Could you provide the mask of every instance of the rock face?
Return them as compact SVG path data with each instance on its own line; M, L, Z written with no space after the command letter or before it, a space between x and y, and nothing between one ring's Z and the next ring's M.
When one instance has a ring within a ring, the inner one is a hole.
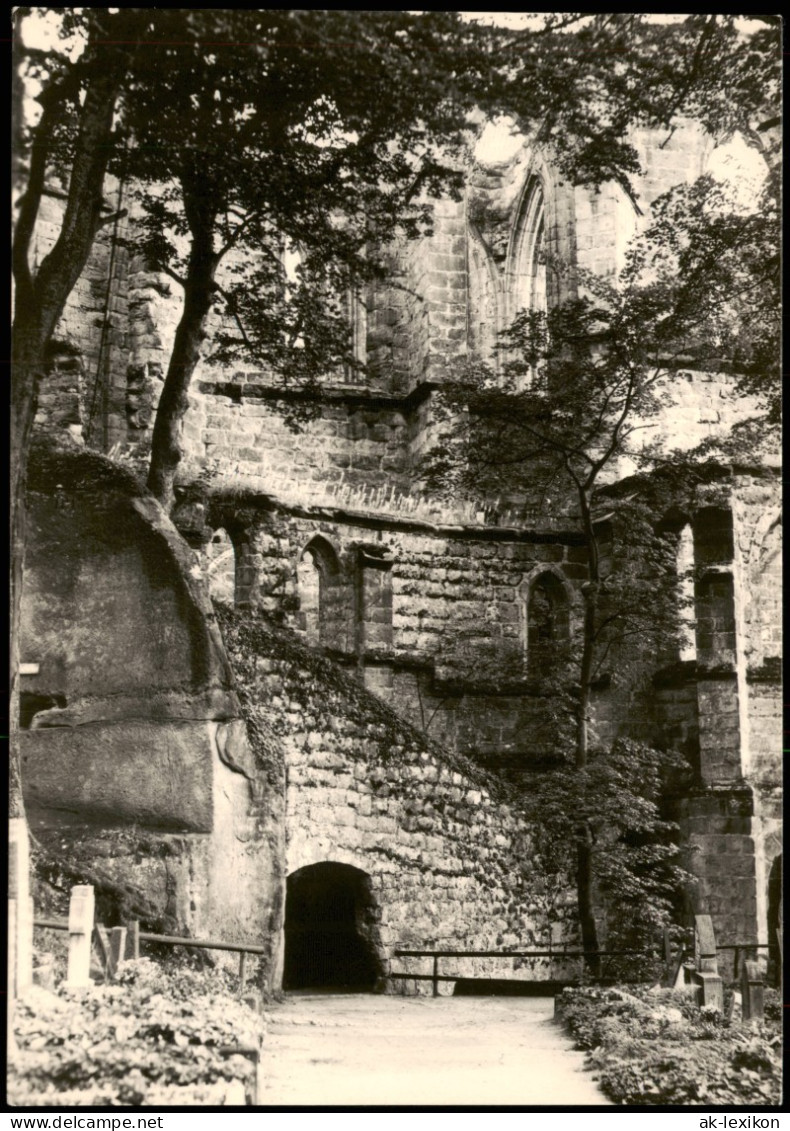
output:
M68 826L72 840L98 846L98 825L117 824L115 875L130 867L166 914L193 930L270 939L269 971L276 983L282 966L281 932L289 885L308 891L312 868L330 864L354 870L326 878L354 889L379 977L387 977L395 943L449 940L453 946L499 946L547 936L530 862L529 831L514 801L495 800L502 781L522 792L552 757L538 675L578 631L585 559L577 531L559 513L537 519L527 498L435 501L420 493L419 462L442 427L435 394L467 358L484 358L520 306L550 305L567 296L568 281L533 269L540 252L606 276L622 266L629 238L646 222L616 185L596 193L561 182L546 153L524 141L506 161L470 167L465 201L439 204L432 236L390 250L390 278L372 284L354 328L369 377L336 373L298 435L284 419L295 398L268 373L199 366L183 431L185 457L174 521L191 550L150 499L95 456L42 455L30 485L33 510L24 661L39 663L39 674L25 677L25 771L30 809L47 827ZM777 461L767 442L748 467L723 467L716 482L689 489L661 519L675 531L692 567L695 627L682 656L635 656L646 690L637 702L602 684L594 693L594 727L601 742L631 734L685 754L695 786L672 801L698 882L694 910L710 912L721 942L773 941L781 850L779 744L780 511ZM134 459L145 453L180 306L167 281L132 261L106 230L63 318L38 419L39 429ZM645 437L681 448L720 435L750 410L728 374L679 373ZM644 129L635 138L646 172L636 186L643 208L672 185L691 181L728 157L696 124L688 123L669 137ZM203 580L214 595L256 615L254 640L228 615L223 646ZM58 200L47 198L40 251L56 229ZM130 847L129 825L144 827L146 849ZM257 619L259 611L283 627L280 640Z
M26 801L32 826L55 859L81 870L118 897L108 914L135 913L172 930L261 938L278 888L264 879L281 868L275 833L265 837L250 813L254 766L232 674L196 557L152 498L102 456L42 445L34 457L30 475L30 527L23 612L23 651L35 673L24 677L22 751Z

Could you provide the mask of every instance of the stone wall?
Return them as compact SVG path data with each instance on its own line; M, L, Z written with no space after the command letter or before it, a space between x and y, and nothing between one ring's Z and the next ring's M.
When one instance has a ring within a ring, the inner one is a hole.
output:
M325 861L349 865L369 875L378 916L373 939L386 977L395 970L425 973L430 967L413 959L408 967L392 957L394 948L440 947L462 949L523 948L563 936L568 893L551 890L533 853L526 819L498 781L467 760L437 746L400 719L348 675L301 644L286 630L277 630L256 614L222 612L220 623L251 718L279 739L286 765L287 873ZM453 969L462 975L551 977L546 963L531 970L512 961L459 960Z
M236 372L231 382L215 385L202 381L192 394L192 408L185 427L186 455L193 472L208 466L222 480L262 491L277 484L281 489L324 490L327 486L351 488L384 486L403 489L407 486L406 409L401 403L379 402L352 394L336 397L316 409L306 421L296 420L293 428L288 422L288 413L298 413L300 402L274 397L270 388L247 379L247 374Z
M486 765L515 768L547 757L546 706L537 686L541 672L528 673L527 608L530 589L539 578L552 577L567 608L567 637L578 625L579 603L577 588L585 576L583 549L575 532L553 535L477 528L464 530L421 527L418 523L373 521L373 516L325 520L284 513L217 495L210 501L208 530L201 538L208 547L211 529L231 530L236 548L236 600L261 609L304 632L302 602L313 602L312 592L300 593L298 562L306 549L322 541L337 563L324 599L331 599L333 630L319 641L341 664L356 668L368 687L377 692L414 726L428 730L434 740L480 758Z
M393 967L393 947L438 945L480 949L559 942L564 933L568 893L550 889L533 854L526 817L498 782L472 763L433 745L333 663L315 655L285 628L273 628L251 614L221 616L229 660L203 593L199 563L152 500L101 457L46 447L37 452L31 470L31 540L24 607L23 654L39 671L26 677L27 726L23 734L24 779L31 822L46 853L63 862L73 876L98 883L107 921L138 914L148 926L268 944L267 977L278 984L285 876L307 865L327 861L352 865L369 876L377 914L374 940L384 972L423 973L419 961ZM376 558L376 583L368 589L373 608L387 608L388 572ZM502 974L492 963L468 962L457 973ZM546 965L517 971L521 977L556 975ZM416 988L392 979L391 987ZM370 616L368 633L381 622Z

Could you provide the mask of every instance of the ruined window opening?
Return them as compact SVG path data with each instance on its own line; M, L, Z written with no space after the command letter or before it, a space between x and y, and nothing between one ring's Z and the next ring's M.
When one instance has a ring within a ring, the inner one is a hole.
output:
M782 965L782 954L780 944L780 938L783 920L782 913L782 853L774 858L768 873L767 906L767 928L769 948L769 977L770 983L776 986L781 985Z
M467 325L469 349L491 366L495 373L500 372L502 359L497 348L497 336L502 326L497 271L488 247L470 219L468 246L468 271L469 275Z
M707 667L727 669L734 669L736 652L734 587L732 573L733 543L733 526L731 510L721 507L706 507L694 515L693 532L695 576L696 644L698 662Z
M514 314L520 310L547 312L547 281L545 227L545 200L542 182L534 176L528 186L518 222L512 278L511 293L512 310Z
M379 555L367 552L359 548L357 562L356 635L357 653L361 664L367 651L388 650L393 643L392 560Z
M336 639L339 610L338 606L342 595L340 587L340 566L335 551L325 539L315 537L303 550L297 566L297 583L299 598L299 610L298 627L304 634L307 643L312 646L329 646L338 644Z
M352 866L333 862L322 862L296 870L287 878L284 933L285 941L283 988L287 990L320 989L341 992L372 992L384 974L378 952L378 916L369 875Z
M237 567L235 547L228 533L224 529L220 528L215 531L205 550L205 568L209 591L211 598L233 606L236 602L236 571Z
M552 673L566 655L569 638L569 610L567 594L563 583L552 571L538 575L530 587L527 605L527 665L530 678L542 678Z
M729 509L718 507L709 507L698 511L694 517L693 533L695 565L699 566L731 564L733 556L733 530L732 515Z
M303 255L299 246L288 240L283 246L281 256L283 271L283 295L287 303L292 302L300 287L301 281L301 267L303 260ZM295 329L285 336L286 343L289 348L304 349L305 343L304 336Z
M321 572L315 553L307 548L301 556L297 569L297 579L300 606L299 621L299 628L304 633L307 643L312 646L317 646L319 642L319 622L321 599Z

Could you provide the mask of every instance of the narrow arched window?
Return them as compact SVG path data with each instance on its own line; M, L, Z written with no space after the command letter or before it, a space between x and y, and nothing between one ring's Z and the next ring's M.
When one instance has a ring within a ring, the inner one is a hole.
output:
M297 569L297 580L299 596L299 628L304 634L307 643L312 646L318 646L320 637L321 572L316 553L308 548L301 555Z
M333 547L324 538L316 537L304 549L297 565L297 581L299 597L299 627L309 645L337 647L339 643L338 634L342 623L343 607L343 590L338 559Z
M566 658L569 639L569 610L566 590L562 581L553 572L547 571L534 579L529 590L527 613L527 666L529 678L540 679L554 672L559 664Z
M230 605L235 605L236 589L236 556L234 546L227 532L220 527L214 533L205 551L205 566L210 596L214 599Z

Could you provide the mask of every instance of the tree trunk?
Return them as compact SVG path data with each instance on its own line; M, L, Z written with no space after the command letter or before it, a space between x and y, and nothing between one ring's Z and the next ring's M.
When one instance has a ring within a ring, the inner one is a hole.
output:
M85 94L62 228L58 239L33 279L27 260L43 183L28 184L27 200L22 199L14 249L16 308L12 334L10 449L10 507L11 571L10 648L11 654L10 755L9 762L12 816L23 816L18 746L19 658L19 619L25 548L25 495L28 455L40 384L43 377L46 347L55 329L66 302L85 265L101 221L102 190L110 148L114 107L124 68L99 75ZM34 174L44 174L39 167Z
M182 455L181 439L182 423L189 406L188 392L205 336L206 320L212 305L214 293L214 278L218 261L213 249L213 232L216 213L212 205L200 199L201 185L185 177L183 181L185 208L192 232L192 241L185 283L185 299L183 312L177 330L162 393L158 405L152 439L151 463L146 485L166 510L170 510L174 500L174 481Z
M25 328L19 327L14 337L10 433L10 538L11 560L10 623L9 782L9 815L13 818L24 817L19 751L19 663L20 637L19 633L26 538L26 507L25 503L27 460L40 378L43 349L35 318L30 318Z
M62 227L58 239L34 276L30 267L29 254L45 183L52 132L63 111L64 89L52 86L42 97L42 115L31 147L28 177L20 201L12 255L15 290L15 313L12 330L10 420L10 540L11 562L10 621L9 782L9 833L15 869L12 885L17 894L17 936L8 942L17 967L10 972L10 990L25 989L29 980L20 924L25 921L29 896L28 836L23 795L19 740L20 662L20 617L26 541L26 486L29 450L45 359L45 352L69 296L84 267L100 225L104 178L111 149L114 108L128 63L129 49L125 47L104 49L102 70L93 75L82 103ZM21 129L13 139L18 155L22 153ZM14 123L21 128L22 108L17 103ZM104 37L99 16L92 32ZM21 49L17 26L17 50ZM23 95L16 87L17 100Z
M580 488L579 495L583 526L587 548L589 580L583 588L584 606L583 639L579 686L575 762L577 770L585 769L588 761L590 694L593 668L599 579L599 560L597 540L592 520L589 498L584 490ZM584 951L588 968L594 977L600 977L601 964L600 957L595 953L600 947L597 924L594 913L594 848L592 830L586 820L577 826L577 861L576 878L578 913Z

